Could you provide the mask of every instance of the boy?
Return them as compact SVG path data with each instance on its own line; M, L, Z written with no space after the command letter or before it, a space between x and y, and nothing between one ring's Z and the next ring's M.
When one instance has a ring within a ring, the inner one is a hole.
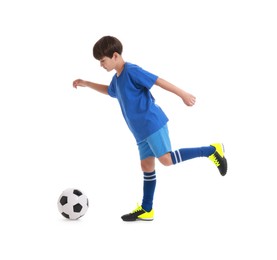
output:
M187 148L172 151L167 126L168 118L161 108L156 104L154 99L150 92L150 88L154 85L156 85L179 96L187 106L194 106L196 99L192 94L188 93L163 79L151 73L144 70L138 66L124 61L122 55L123 47L121 43L117 38L110 36L104 36L96 42L93 48L93 52L94 58L100 61L100 65L109 72L115 69L116 73L112 79L110 85L104 85L78 79L73 82L73 87L78 88L76 86L89 87L103 94L107 94L114 98L117 98L124 118L137 143L141 162L141 168L143 172L143 193L142 204L130 213L126 214L121 217L123 221L148 220L153 220L154 216L153 204L153 200L156 184L155 159L156 157L162 165L168 166L198 157L208 157L217 167L223 177L227 171L227 161L224 155L223 145L219 144L214 144L205 147Z

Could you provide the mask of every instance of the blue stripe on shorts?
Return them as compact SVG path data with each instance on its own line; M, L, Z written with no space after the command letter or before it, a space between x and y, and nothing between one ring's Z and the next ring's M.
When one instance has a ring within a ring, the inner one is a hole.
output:
M137 144L138 146L140 157L141 160L145 159L149 157L154 157L158 158L167 153L171 151L171 145L167 124L160 129L142 141Z

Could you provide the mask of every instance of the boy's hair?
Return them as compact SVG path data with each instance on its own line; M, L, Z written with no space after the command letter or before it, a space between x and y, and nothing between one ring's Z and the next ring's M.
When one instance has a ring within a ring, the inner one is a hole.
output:
M107 57L112 58L114 53L115 52L116 52L121 55L123 50L123 47L121 42L116 38L112 36L104 36L96 42L93 48L93 55L95 59L99 60L106 56Z

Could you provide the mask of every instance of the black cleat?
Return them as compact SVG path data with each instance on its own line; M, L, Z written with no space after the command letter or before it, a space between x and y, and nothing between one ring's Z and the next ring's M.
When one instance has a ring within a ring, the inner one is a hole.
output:
M224 155L224 148L222 144L216 143L218 144L212 144L211 146L215 147L216 151L211 155L210 154L209 158L217 167L219 171L222 176L225 176L227 172L227 161Z

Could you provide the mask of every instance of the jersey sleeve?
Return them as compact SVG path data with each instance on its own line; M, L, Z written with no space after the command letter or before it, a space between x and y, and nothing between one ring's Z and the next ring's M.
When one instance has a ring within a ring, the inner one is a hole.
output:
M118 97L116 96L116 92L115 83L114 76L108 88L108 92L109 96L113 97L114 98Z
M149 89L154 85L158 78L158 76L147 71L138 66L136 66L130 70L131 75L130 75L132 80L135 84L137 88L145 88Z

